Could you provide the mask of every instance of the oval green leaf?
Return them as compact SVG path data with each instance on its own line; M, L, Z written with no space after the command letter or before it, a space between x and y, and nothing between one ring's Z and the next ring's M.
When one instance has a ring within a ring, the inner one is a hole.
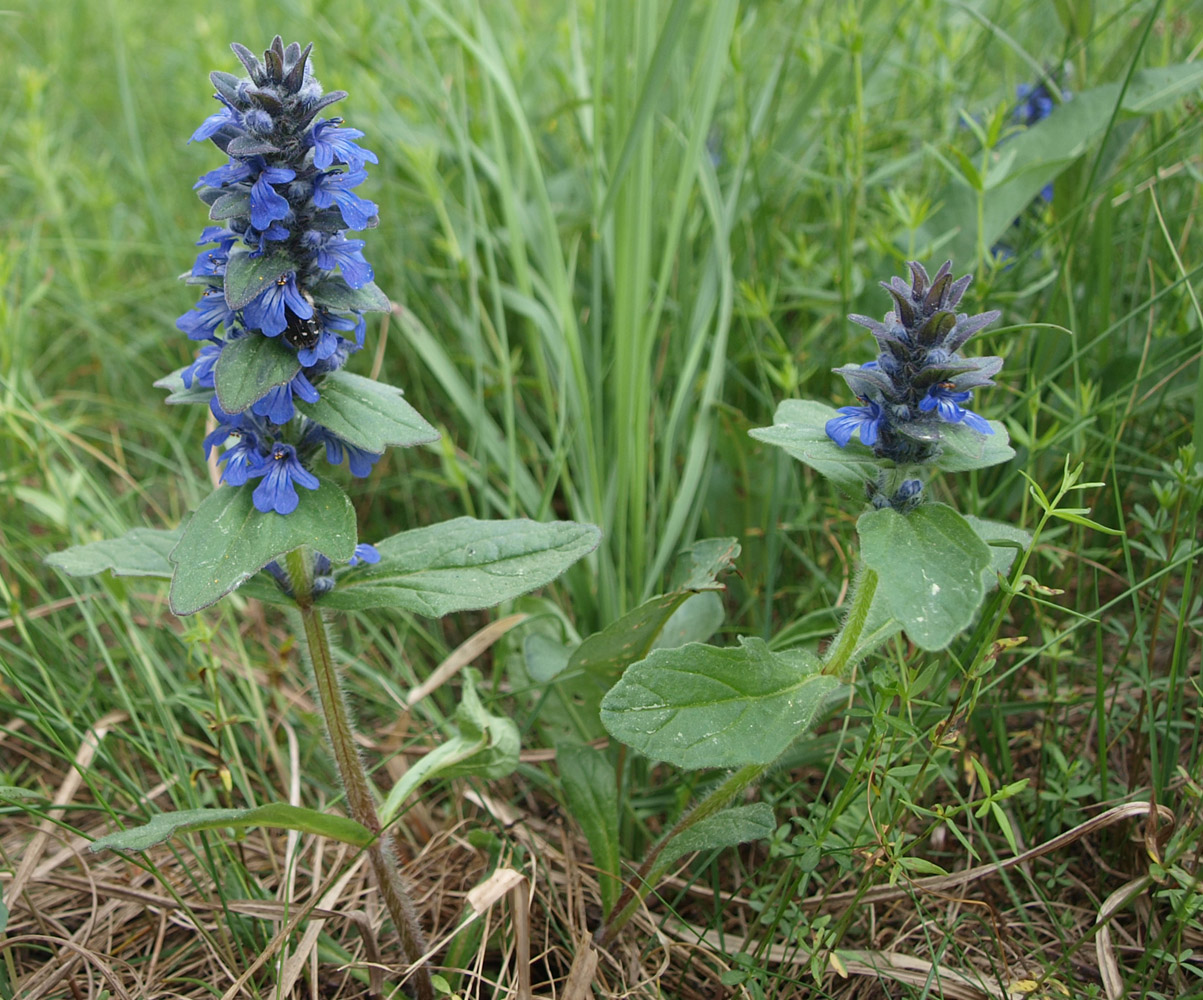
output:
M218 401L224 411L232 414L241 412L265 396L274 388L289 383L301 369L297 354L278 339L254 334L226 343L213 370Z
M340 370L327 375L320 384L320 399L314 404L297 401L295 405L300 412L356 447L375 453L382 453L388 446L409 447L432 442L439 438L439 432L405 401L401 389Z
M378 564L336 572L336 587L319 601L324 607L352 610L392 607L436 618L453 612L491 607L547 584L598 545L601 532L593 525L564 522L537 523L525 519L486 521L463 517L395 535L375 545L381 556Z
M168 556L180 539L183 528L169 529L135 528L118 538L103 540L53 553L45 558L46 564L68 575L76 577L91 576L110 570L115 576L144 576L170 578L173 572Z
M766 428L755 428L749 431L751 437L780 448L832 481L845 492L854 496L864 496L864 483L875 479L880 463L871 450L855 441L842 450L825 432L826 422L840 414L833 408L811 400L786 400L779 404L774 415L774 426Z
M170 593L170 606L175 615L189 615L215 603L271 561L299 547L308 545L336 562L344 562L352 557L357 540L354 509L345 493L334 483L322 479L317 490L298 489L299 505L291 514L262 513L253 506L251 483L238 488L223 486L207 497L193 515L169 558L175 568Z
M601 702L601 721L612 736L649 757L689 769L771 764L808 728L826 696L840 684L836 678L817 673L821 665L812 654L792 650L788 656L773 653L761 639L743 638L739 647L719 648L697 643L655 652L629 668Z
M373 281L357 289L352 289L340 275L333 275L323 279L309 289L316 303L334 311L388 312L392 308L388 298Z
M276 247L260 255L254 255L249 247L240 244L231 248L225 272L225 295L228 306L232 309L241 309L255 299L266 289L297 269L296 262L282 248Z
M878 586L874 600L879 599L917 645L929 652L945 648L958 633L970 625L984 597L983 571L991 564L991 549L960 514L944 504L928 503L905 515L888 508L866 512L858 520L863 562L878 574Z

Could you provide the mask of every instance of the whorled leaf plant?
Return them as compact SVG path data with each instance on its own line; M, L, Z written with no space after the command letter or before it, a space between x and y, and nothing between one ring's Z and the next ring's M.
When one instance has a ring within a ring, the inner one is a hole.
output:
M184 280L200 288L199 300L176 323L199 346L194 362L156 383L170 391L167 402L205 404L217 424L204 440L205 453L220 449L221 483L177 529L136 528L120 539L94 542L51 555L47 562L74 577L102 572L170 577L170 607L178 615L197 613L244 584L252 595L296 607L302 625L301 646L313 672L350 819L280 804L225 810L188 810L100 840L95 846L140 851L180 831L272 824L321 834L365 848L422 1000L434 997L430 975L420 961L426 945L408 889L383 834L405 795L389 796L383 823L357 750L322 611L396 608L434 616L492 606L548 583L598 545L599 531L590 524L458 519L394 535L373 545L359 542L352 502L324 470L346 461L352 477L367 476L385 449L434 442L439 433L391 386L345 371L346 362L365 344L365 314L390 308L363 253L365 241L348 235L377 225L377 206L355 193L377 155L357 144L363 133L321 113L348 95L324 91L311 69L311 46L284 45L278 35L261 59L239 44L232 46L247 75L211 73L220 108L193 133L192 140L211 140L227 159L195 185L210 210L199 253ZM517 729L482 709L468 677L460 731L420 772L503 774L517 764Z

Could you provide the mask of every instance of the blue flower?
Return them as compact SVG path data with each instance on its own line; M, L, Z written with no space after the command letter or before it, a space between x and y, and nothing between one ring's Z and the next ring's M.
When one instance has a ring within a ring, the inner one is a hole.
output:
M316 448L319 444L324 446L327 461L333 465L341 465L345 451L352 476L358 478L366 478L371 472L373 466L383 456L379 453L374 453L353 445L321 425L311 421L307 425L302 437L302 442Z
M223 481L237 485L261 477L254 494L257 510L287 513L297 507L296 483L314 489L318 482L306 466L319 444L312 434L319 425L309 417L298 417L298 404L319 402L322 378L340 368L365 339L364 313L352 308L335 309L331 287L364 288L374 277L361 240L350 239L342 227L369 228L376 224L377 206L351 190L366 180L365 164L379 162L375 153L357 144L365 133L343 126L341 118L320 119L318 114L347 95L340 92L324 93L308 63L311 47L286 45L277 36L261 61L241 44L232 46L249 77L220 72L210 75L221 107L193 133L192 141L211 140L227 161L203 175L194 187L209 207L221 200L222 223L205 227L188 279L205 286L196 305L177 320L177 327L192 339L205 342L181 376L191 391L210 389L209 406L219 425L203 439L207 456L220 447ZM216 365L224 346L244 337L281 337L295 352L300 368L287 383L275 386L241 413L225 413L216 397ZM225 287L233 254L249 252L251 258L277 252L291 269L238 309L230 309ZM379 457L330 434L322 440L331 461L347 460L352 476L367 476ZM341 274L341 281L327 282L332 273Z
M273 388L267 394L252 405L251 410L256 415L265 417L273 423L280 425L285 424L291 420L295 414L293 399L294 395L309 403L316 403L320 397L317 390L302 372L298 372L290 382Z
M368 543L361 543L356 546L352 557L348 562L348 566L356 566L361 562L369 564L375 564L379 562L381 557L379 553L374 546Z
M273 184L285 183L294 179L296 175L295 171L287 168L273 167L264 167L252 186L250 194L251 222L256 230L267 230L273 221L286 219L292 211L288 200L274 190Z
M960 423L981 434L994 433L987 421L959 405L969 400L975 388L993 385L992 377L1002 368L1001 357L965 358L959 350L971 337L1000 316L997 311L971 316L954 311L971 280L969 275L953 280L949 260L931 278L918 262L910 262L910 284L897 277L881 284L894 300L895 309L880 322L861 315L850 315L850 320L871 330L879 350L876 360L836 369L863 405L842 407L825 425L827 436L843 449L855 434L879 457L903 467L931 462L940 453L942 424ZM882 485L872 501L902 509L919 501L906 490L891 495Z
M320 174L314 179L313 204L320 208L328 208L337 206L346 225L354 231L370 228L379 208L375 203L361 198L350 190L366 179L366 172L360 169L347 172L336 172Z
M252 473L264 477L251 496L256 509L263 513L271 511L284 515L291 513L298 507L299 499L294 483L315 491L319 486L319 479L301 465L292 444L277 443L259 471Z
M274 337L287 330L288 322L286 308L302 319L313 317L313 307L297 287L295 273L290 271L248 304L243 311L248 327L260 330L265 336Z
M220 479L233 486L241 486L251 478L263 474L266 457L260 448L258 436L252 431L235 428L228 428L227 440L235 440L234 445L228 447L217 461L226 463Z
M317 248L317 265L324 270L332 271L337 267L341 268L341 272L348 285L357 290L373 280L374 274L372 267L366 260L362 252L366 241L355 239L348 240L341 232L327 236L311 231L306 235L308 241Z
M884 416L883 408L873 400L866 400L866 405L840 407L838 411L841 415L827 421L825 427L826 434L841 448L846 447L854 433L858 433L862 444L871 447L877 442L879 432Z
M231 329L236 313L227 305L223 289L207 288L195 306L176 320L176 326L192 340L208 340L214 337L218 328L224 326L227 330Z
M941 420L950 423L963 423L979 433L989 435L994 433L988 422L978 415L957 405L971 399L972 391L956 391L954 383L946 382L931 386L927 395L919 402L919 409L924 412L936 411Z
M314 150L313 161L315 166L323 170L330 168L336 160L347 165L353 170L358 170L365 162L378 163L378 158L374 152L359 147L353 140L364 137L364 132L351 128L339 128L343 120L337 117L326 120L319 120L314 126L309 138Z
M224 344L223 340L217 339L209 343L204 344L200 349L195 360L181 372L181 378L186 388L191 389L195 385L201 388L214 388L214 369Z

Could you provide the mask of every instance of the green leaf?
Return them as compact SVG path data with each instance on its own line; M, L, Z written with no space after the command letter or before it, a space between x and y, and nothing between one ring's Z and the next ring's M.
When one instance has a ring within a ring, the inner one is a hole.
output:
M342 276L334 275L322 279L309 289L316 303L334 311L389 312L391 308L390 300L374 282L370 282L358 289L351 288Z
M719 574L731 568L741 552L741 546L736 538L710 538L699 540L681 551L674 569L672 583L672 590L704 591L712 588Z
M167 557L180 538L183 528L169 529L134 528L121 537L73 547L47 556L44 561L48 566L74 577L90 576L109 571L118 576L145 576L171 578L173 570Z
M629 612L605 628L587 637L573 652L567 666L574 670L589 670L601 675L616 677L630 664L645 657L671 618L691 594L685 590L655 597Z
M378 564L353 568L336 575L337 586L319 602L325 607L352 610L392 607L436 618L453 612L490 607L547 584L596 547L601 537L596 526L571 522L538 523L524 519L488 521L464 517L395 535L375 545L381 556Z
M11 802L18 801L39 800L45 798L40 793L34 790L18 786L4 785L0 785L0 800Z
M568 809L587 838L595 865L601 874L600 885L604 913L610 914L621 892L619 836L618 826L619 812L617 780L614 768L604 754L589 745L560 745L555 752Z
M516 725L508 718L491 714L481 704L476 688L480 678L479 673L470 668L465 671L460 705L456 709L456 729L447 741L418 760L392 788L380 811L382 825L387 826L400 812L406 800L421 784L437 777L476 776L493 779L509 776L519 764L520 736Z
M758 802L724 810L697 822L685 830L666 845L657 861L657 866L668 866L684 855L698 851L708 851L717 850L771 837L777 827L774 811L767 803Z
M352 556L357 541L354 509L345 493L334 483L322 479L317 490L298 489L299 507L289 515L258 511L252 503L253 486L220 487L205 499L190 520L169 558L175 567L170 594L170 607L177 616L191 614L215 603L271 561L299 547L307 546L323 553L334 562L344 562Z
M228 413L240 413L268 394L272 389L290 382L301 369L297 354L279 339L253 334L240 339L228 342L220 353L214 371L215 386L219 404Z
M229 828L266 827L299 830L360 847L370 846L376 839L372 832L354 820L284 803L272 803L255 808L231 809L195 809L157 814L146 824L107 835L89 845L90 851L112 850L133 852L146 850L176 835L200 830Z
M7 922L9 915L9 911L1 898L0 900L0 935L3 934L7 926Z
M825 432L826 422L840 414L833 408L811 400L785 400L776 408L773 427L752 429L748 432L753 438L778 447L832 481L849 495L864 496L864 483L875 480L880 463L871 450L855 441L842 450Z
M933 651L945 648L957 634L970 624L984 597L983 573L991 563L991 551L961 514L941 503L926 503L905 516L890 508L865 512L857 522L864 564L877 572L879 579L877 593L892 616L899 621L910 638L923 649Z
M725 611L721 597L712 590L693 594L686 599L663 625L651 648L673 648L691 642L706 642L719 630L725 618Z
M320 399L314 404L296 401L297 410L353 445L373 453L382 453L388 446L407 447L433 442L439 438L439 432L402 398L402 391L392 386L340 370L327 375L319 385Z
M653 647L679 645L687 641L708 638L713 629L706 635L690 634L704 632L714 617L714 604L693 607L686 617L678 617L692 597L724 588L716 579L717 574L729 568L741 549L736 539L704 539L685 550L675 575L683 581L674 591L650 599L601 630L589 636L572 653L567 666L574 670L588 670L602 677L616 677L630 664L645 657ZM678 642L665 637L671 623L680 637ZM721 600L718 604L718 625L722 619ZM700 620L692 618L699 611L705 616Z
M193 388L189 389L185 385L182 378L182 373L185 369L181 368L153 382L154 387L169 390L169 394L164 401L169 405L189 403L208 403L214 393L212 388L204 388L194 382Z
M984 519L969 515L966 520L976 533L990 548L991 562L984 572L984 583L987 590L993 589L997 582L997 576L1007 576L1017 555L1031 544L1032 538L1031 534L1025 530L1010 524Z
M569 664L572 648L542 633L534 632L527 636L523 643L523 653L525 669L536 683L548 683L565 670Z
M941 426L941 451L933 464L945 472L961 472L984 468L1007 461L1015 455L1014 449L1010 446L1008 433L1002 423L990 419L989 424L995 432L990 435L981 434L962 424L946 424Z
M224 283L226 303L232 309L242 309L267 289L297 270L297 264L283 248L276 247L261 255L253 256L250 248L240 244L231 248L226 268Z
M250 214L250 197L249 192L227 192L218 196L212 204L209 215L210 220L218 222Z
M740 647L720 648L694 643L670 650L656 650L627 670L602 701L601 720L612 736L649 757L689 769L772 763L808 728L825 697L840 684L836 678L819 674L820 662L806 651L793 651L788 655L774 654L761 639L742 637Z

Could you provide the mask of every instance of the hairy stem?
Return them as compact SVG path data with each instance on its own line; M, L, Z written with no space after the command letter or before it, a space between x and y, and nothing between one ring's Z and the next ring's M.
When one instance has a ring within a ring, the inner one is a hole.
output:
M617 935L633 915L642 901L665 873L666 866L656 864L663 850L672 840L698 822L708 818L726 807L747 788L763 777L769 765L754 764L744 766L732 774L689 812L649 851L634 878L629 882L606 922L595 932L595 939L599 947L606 947Z
M313 604L309 553L300 548L288 554L287 567L301 620L330 742L351 817L379 836L381 828L367 776L355 746L346 702L343 695L323 619ZM386 842L378 838L367 850L369 860L386 905L400 936L404 956L413 968L415 990L418 1000L434 1000L434 991L429 972L421 960L425 950L425 941L407 885Z
M847 671L848 665L856 650L864 631L878 582L876 571L865 567L854 585L850 609L841 630L833 641L826 656L822 673L842 678Z

